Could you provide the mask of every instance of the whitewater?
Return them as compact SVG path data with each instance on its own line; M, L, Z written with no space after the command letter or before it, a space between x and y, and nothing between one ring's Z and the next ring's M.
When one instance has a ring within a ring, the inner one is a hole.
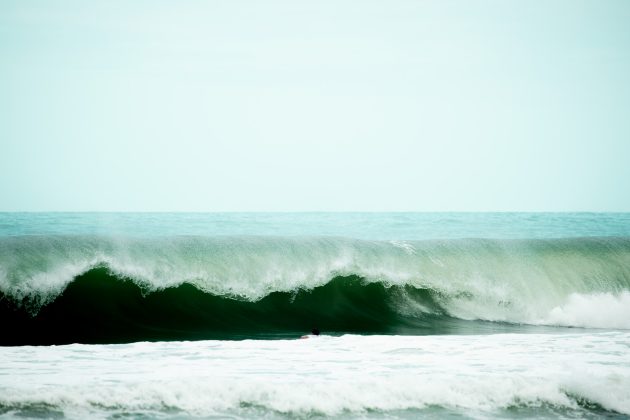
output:
M403 418L630 417L630 214L551 213L1 213L0 224L0 418L45 417L92 418L298 418L320 416L355 418ZM298 339L315 326L324 332L323 336Z

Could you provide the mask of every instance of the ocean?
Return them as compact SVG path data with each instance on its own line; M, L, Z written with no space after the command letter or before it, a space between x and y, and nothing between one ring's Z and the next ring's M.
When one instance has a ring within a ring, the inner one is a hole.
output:
M249 418L289 419L294 418L630 418L630 213L0 213L0 418L128 418L132 419ZM316 327L323 334L300 339Z

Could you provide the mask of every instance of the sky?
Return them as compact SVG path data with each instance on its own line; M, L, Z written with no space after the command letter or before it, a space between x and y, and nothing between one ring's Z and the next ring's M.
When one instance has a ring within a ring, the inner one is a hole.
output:
M193 1L113 0L108 2L4 0L0 3L0 211L630 211L630 0L424 1L300 1Z

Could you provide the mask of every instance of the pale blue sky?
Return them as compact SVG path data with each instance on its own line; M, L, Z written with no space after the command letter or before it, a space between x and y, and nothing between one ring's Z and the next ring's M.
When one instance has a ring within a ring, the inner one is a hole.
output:
M0 2L0 210L203 211L307 210L528 211L630 211L630 1L114 1L5 1Z

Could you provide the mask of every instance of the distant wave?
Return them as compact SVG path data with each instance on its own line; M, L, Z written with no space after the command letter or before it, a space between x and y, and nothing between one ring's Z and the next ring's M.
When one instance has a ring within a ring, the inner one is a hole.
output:
M589 238L530 240L371 241L324 237L204 237L182 236L151 238L92 236L23 236L0 238L0 314L10 327L2 336L0 344L88 342L120 342L144 340L266 336L298 334L316 325L331 332L400 333L464 332L506 324L521 324L630 329L630 238ZM500 323L489 327L479 321Z

